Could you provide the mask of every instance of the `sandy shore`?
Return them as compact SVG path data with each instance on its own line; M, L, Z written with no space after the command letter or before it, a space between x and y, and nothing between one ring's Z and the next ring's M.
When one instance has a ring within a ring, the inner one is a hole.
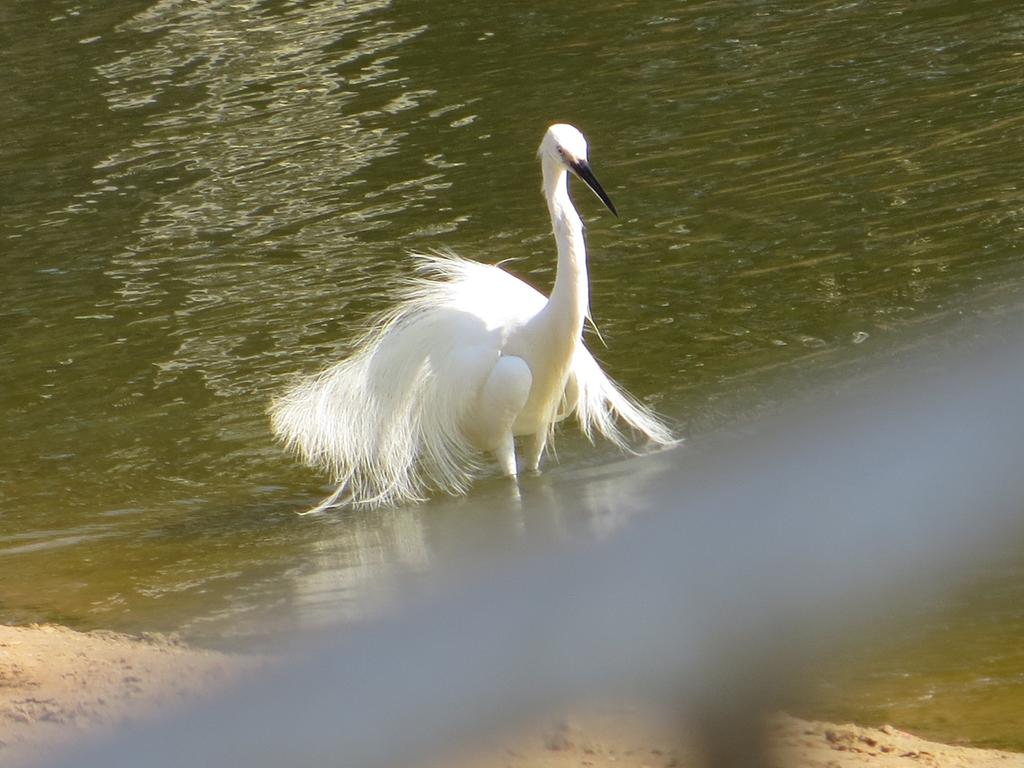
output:
M161 637L135 638L108 632L80 633L60 626L0 627L0 766L16 766L51 751L66 749L87 734L96 735L127 720L154 717L169 713L187 702L220 689L233 678L260 662L191 648ZM633 711L623 709L573 718L557 731L522 735L464 761L462 768L668 768L702 765L695 749L680 746L668 731L655 728ZM1024 768L1024 755L932 743L887 726L880 729L812 722L781 716L771 725L777 765L819 768L854 768L858 766L950 768Z
M658 727L627 709L618 713L589 714L571 718L569 726L543 734L534 734L509 742L500 749L491 749L465 762L460 768L701 768L708 762L691 737L675 738L664 726ZM928 741L889 726L878 729L853 725L806 721L779 714L769 726L767 764L782 768L1024 768L1024 754L951 746Z
M0 766L12 766L70 746L87 734L95 736L126 721L159 716L220 687L252 663L211 652L190 648L163 637L135 638L108 632L81 633L52 624L21 627L0 626Z

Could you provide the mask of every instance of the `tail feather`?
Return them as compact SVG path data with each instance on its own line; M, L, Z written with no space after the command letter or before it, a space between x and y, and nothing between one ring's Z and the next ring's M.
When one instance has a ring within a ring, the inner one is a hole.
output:
M345 493L332 495L331 504L343 497L348 504L372 507L421 500L432 487L463 494L483 458L466 443L462 433L468 398L459 396L481 375L475 362L459 355L453 340L465 337L466 316L431 300L423 283L418 283L416 296L410 294L357 343L357 353L312 377L302 380L272 403L269 410L273 432L307 464L325 470Z

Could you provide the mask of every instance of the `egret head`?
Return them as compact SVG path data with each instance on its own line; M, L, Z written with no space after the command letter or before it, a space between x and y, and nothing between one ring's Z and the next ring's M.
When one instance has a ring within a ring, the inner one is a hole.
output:
M597 180L590 167L587 156L588 150L586 139L580 131L572 125L557 122L549 127L538 150L538 157L545 163L552 162L565 168L582 180L595 194L613 214L617 216L616 208Z

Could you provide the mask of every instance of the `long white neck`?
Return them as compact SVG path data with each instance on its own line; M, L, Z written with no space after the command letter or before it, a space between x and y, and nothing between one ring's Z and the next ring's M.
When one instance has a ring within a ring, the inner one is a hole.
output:
M571 201L568 191L568 172L564 166L546 158L543 163L543 188L550 214L553 232L557 246L557 268L555 281L545 312L551 322L571 328L575 338L579 336L584 320L589 314L589 288L583 223Z

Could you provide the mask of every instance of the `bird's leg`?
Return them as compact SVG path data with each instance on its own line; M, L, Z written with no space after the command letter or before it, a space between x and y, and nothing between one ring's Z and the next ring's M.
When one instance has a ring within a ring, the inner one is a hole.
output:
M513 433L513 424L527 401L532 383L532 374L524 359L514 356L501 356L497 360L480 393L475 429L483 437L483 447L489 447L494 453L505 475L513 478L517 477L516 455Z
M510 429L500 438L498 443L495 447L494 452L500 466L503 474L507 477L515 479L517 476L517 467L513 433Z
M540 461L545 449L547 440L547 430L538 432L533 435L528 447L524 463L526 471L534 472L538 472Z

